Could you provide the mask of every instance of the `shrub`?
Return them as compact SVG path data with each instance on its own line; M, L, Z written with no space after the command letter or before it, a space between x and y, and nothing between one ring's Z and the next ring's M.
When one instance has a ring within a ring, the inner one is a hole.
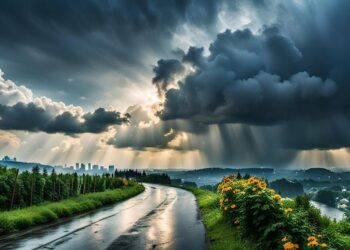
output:
M295 201L286 200L285 205L281 196L272 189L268 188L265 180L254 177L247 179L237 179L234 175L224 177L218 187L218 191L220 196L220 207L225 217L233 224L240 228L245 235L257 239L260 244L262 249L303 249L328 248L328 239L315 237L317 230L321 228L327 224L320 215L315 212L317 210L310 206L309 201L304 198L299 198ZM310 225L310 217L315 225ZM285 206L290 205L292 207Z

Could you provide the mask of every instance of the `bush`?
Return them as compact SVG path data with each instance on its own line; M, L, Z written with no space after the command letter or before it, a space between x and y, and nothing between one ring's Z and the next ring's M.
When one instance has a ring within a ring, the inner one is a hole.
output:
M285 207L284 201L282 201L282 197L272 189L268 188L265 180L253 177L248 179L238 179L234 176L224 177L223 181L219 184L218 189L220 196L220 207L226 219L241 229L246 236L252 237L260 242L261 249L309 249L307 248L315 249L315 247L326 248L329 244L328 240L320 237L315 237L317 230L325 224L321 215L321 218L310 205L308 201L303 198L300 198L294 202L287 200L286 204L296 207L300 207L300 209L294 209L291 207ZM314 220L316 226L310 225L309 216Z

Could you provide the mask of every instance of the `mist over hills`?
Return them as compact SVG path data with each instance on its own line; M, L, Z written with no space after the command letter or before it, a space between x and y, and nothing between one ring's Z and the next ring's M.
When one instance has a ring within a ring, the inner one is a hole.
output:
M17 168L21 171L31 171L33 167L38 166L42 172L45 168L48 172L51 172L54 168L55 167L45 164L44 164L33 162L26 162L11 160L6 160L2 159L4 160L0 160L0 165L6 166L9 168Z

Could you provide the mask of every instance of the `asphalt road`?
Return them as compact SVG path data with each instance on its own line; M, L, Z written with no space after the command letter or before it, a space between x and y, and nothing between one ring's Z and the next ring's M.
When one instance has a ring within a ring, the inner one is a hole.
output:
M90 213L75 217L64 223L46 228L20 236L13 240L0 242L0 249L70 249L74 250L117 249L158 249L191 250L204 249L205 245L205 233L203 225L200 220L194 196L190 192L175 188L165 186L150 184L145 184L146 188L144 192L130 199L112 206L102 208Z

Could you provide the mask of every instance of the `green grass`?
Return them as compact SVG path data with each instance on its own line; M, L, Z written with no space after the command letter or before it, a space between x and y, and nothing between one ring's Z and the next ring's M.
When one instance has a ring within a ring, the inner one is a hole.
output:
M4 212L0 212L0 235L6 234L31 227L37 225L54 221L58 219L93 210L102 206L124 200L140 193L144 190L143 186L139 184L133 186L125 187L118 189L95 193L91 193L56 202L46 203L36 206Z
M200 209L204 225L205 225L209 250L253 250L258 248L256 246L246 239L242 238L239 231L235 228L231 226L231 224L224 220L223 216L219 208L218 200L219 200L218 195L212 192L200 189L194 188L186 188L190 191L195 195Z

